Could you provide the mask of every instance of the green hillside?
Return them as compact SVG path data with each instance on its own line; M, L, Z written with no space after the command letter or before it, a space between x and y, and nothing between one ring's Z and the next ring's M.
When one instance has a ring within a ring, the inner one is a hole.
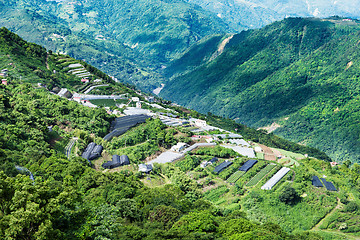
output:
M176 75L169 81L161 92L161 96L201 112L211 112L215 114L231 118L254 127L264 127L275 122L282 126L274 132L296 142L318 148L326 152L329 156L338 161L350 160L357 162L359 157L358 102L359 95L358 86L358 58L359 54L358 43L358 34L359 26L356 21L344 21L336 18L329 20L290 18L283 21L275 23L264 28L233 36L222 54L211 61L200 61L192 60L189 65L181 68L190 70L185 75ZM176 61L182 63L191 53L191 49L181 58ZM214 41L211 48L206 48L212 51L219 41ZM170 67L169 73L176 72L176 67ZM207 44L206 42L192 48L195 49ZM211 52L205 52L203 55L211 56ZM190 65L195 62L195 66Z
M7 86L0 83L0 239L179 239L302 239L306 240L323 239L324 231L312 232L309 227L288 229L270 221L253 221L253 213L246 204L239 204L245 189L240 186L230 186L238 191L236 197L231 197L232 204L224 208L221 202L214 202L214 196L221 196L227 185L223 180L238 166L246 160L231 150L220 147L198 149L174 164L155 165L153 172L147 175L140 174L136 164L177 142L188 138L187 132L179 128L168 127L158 119L151 119L109 142L104 141L102 137L108 132L114 116L107 113L104 108L90 108L51 93L51 89L67 87L72 90L79 90L80 78L68 71L70 64L80 64L92 74L89 78L92 84L94 78L101 78L109 83L112 92L117 91L134 95L133 90L117 83L112 83L105 74L84 62L63 55L53 54L42 47L25 41L5 28L0 28L0 65L7 68ZM322 171L341 189L333 195L324 191L324 203L330 202L319 216L334 206L334 196L339 196L346 206L343 212L350 211L355 215L359 204L354 198L358 199L358 164L349 169L344 167L329 173L329 162L308 159L303 161L316 161L311 166L323 166ZM218 175L209 172L213 167L203 170L198 167L199 160L207 160L217 155L222 161L229 159L235 162L233 167ZM117 169L105 170L99 165L116 153L129 155L131 164ZM102 157L90 163L79 156L90 141L104 146ZM223 182L222 193L207 193L203 188L213 182ZM345 221L328 216L325 220L327 224L323 229L333 229ZM299 173L298 184L293 186L300 192L308 182L308 178ZM353 219L345 222L349 227L342 232L357 234ZM347 181L340 181L342 172L347 173ZM74 143L69 155L65 155L70 143ZM262 160L256 171L267 164ZM207 183L202 182L205 177L210 177ZM349 190L342 186L347 182ZM195 115L199 113L183 110ZM337 232L328 236L337 236Z
M161 76L148 67L151 61L140 53L130 48L111 39L98 39L94 36L86 33L73 31L66 22L49 11L41 10L41 6L45 7L52 2L43 4L39 0L35 5L20 1L5 2L0 9L1 14L0 25L5 27L18 34L28 41L34 42L50 49L54 52L66 54L78 59L84 59L89 63L116 77L122 82L129 82L133 84L147 82L143 87L146 88L155 88L151 84L161 79Z

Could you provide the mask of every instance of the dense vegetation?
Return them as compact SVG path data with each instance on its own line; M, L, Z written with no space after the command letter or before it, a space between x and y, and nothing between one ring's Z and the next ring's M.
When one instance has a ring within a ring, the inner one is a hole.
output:
M231 118L254 127L261 127L269 125L275 122L282 126L274 132L288 139L322 150L335 160L342 161L349 159L353 161L358 161L360 154L359 150L358 129L358 63L359 50L357 46L359 24L355 21L343 21L340 17L329 20L289 18L275 23L259 30L238 34L232 38L222 54L211 61L198 61L195 70L193 64L196 60L191 61L187 72L183 76L176 75L165 87L160 93L163 97L202 112L211 112L215 114ZM188 51L183 58L187 58L192 51ZM219 39L211 44L219 44ZM209 52L201 55L211 56ZM184 63L180 58L177 62ZM213 50L208 46L209 51Z

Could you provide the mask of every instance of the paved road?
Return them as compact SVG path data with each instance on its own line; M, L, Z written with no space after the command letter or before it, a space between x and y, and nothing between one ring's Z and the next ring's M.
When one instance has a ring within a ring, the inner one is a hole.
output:
M87 94L95 88L100 87L109 86L109 84L104 84L102 85L96 85L91 87L87 90L83 93L86 94Z

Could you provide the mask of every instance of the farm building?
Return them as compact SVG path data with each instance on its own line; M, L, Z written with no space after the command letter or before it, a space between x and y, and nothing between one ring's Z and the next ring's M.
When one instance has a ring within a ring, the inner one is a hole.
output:
M205 168L206 166L210 165L210 162L206 161L202 161L204 162L201 162L200 166L201 168Z
M112 161L107 162L102 164L102 167L106 169L111 169L125 165L129 165L130 163L128 156L124 155L118 156L120 155L113 155L112 157Z
M290 170L290 168L284 167L283 167L269 180L261 187L261 189L266 190L271 190Z
M325 186L327 190L332 191L337 191L337 190L333 184L334 183L330 182L326 181L326 180L325 178L321 178L321 179Z
M323 187L323 185L320 180L317 176L313 176L312 179L312 185L316 187Z
M250 160L246 161L248 162L245 162L243 166L238 169L241 171L242 171L246 172L254 166L258 161L253 159Z
M180 152L186 149L186 147L190 146L189 145L185 143L179 142L177 144L171 147L171 151L178 152Z
M153 170L153 168L151 164L139 164L138 167L139 167L139 171L141 172L148 173Z
M215 173L219 173L234 163L230 162L231 161L224 161L224 162L215 167L214 171Z
M211 160L207 161L203 161L200 165L200 167L204 168L209 165L216 163L218 160L216 157L212 158Z

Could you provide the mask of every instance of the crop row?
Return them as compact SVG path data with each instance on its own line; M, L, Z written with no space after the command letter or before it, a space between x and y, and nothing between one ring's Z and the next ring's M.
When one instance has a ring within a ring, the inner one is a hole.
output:
M269 164L256 174L246 185L246 186L252 187L250 186L254 186L267 174L277 165L273 164Z
M231 183L235 183L239 178L245 174L245 172L243 171L237 171L231 175L227 180L227 182Z

